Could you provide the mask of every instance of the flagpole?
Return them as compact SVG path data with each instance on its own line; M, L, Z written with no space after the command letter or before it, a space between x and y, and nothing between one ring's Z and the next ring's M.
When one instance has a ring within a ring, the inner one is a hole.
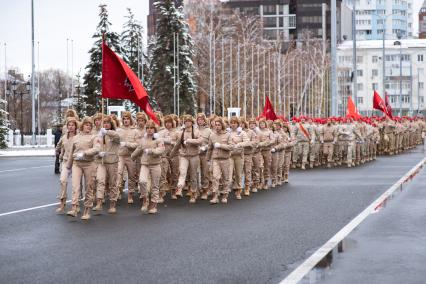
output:
M177 47L176 51L177 57L177 115L180 116L180 78L179 71L180 73L179 66L179 34L176 34L176 43Z
M221 90L222 102L222 117L224 117L225 113L225 101L224 97L225 89L225 84L224 79L225 81L224 74L224 39L222 36L221 43L221 80L222 86Z
M232 66L233 60L232 55L233 57L232 52L232 37L230 40L230 107L233 107L232 94L233 89L231 88L233 88L232 83Z
M173 66L173 113L175 114L177 113L176 108L176 33L173 33L173 61L174 59Z
M239 41L237 41L237 107L240 108L240 48Z
M251 98L252 96L251 103L251 115L253 118L254 106L254 47L255 46L251 45Z
M259 45L257 45L257 116L261 115L260 114L259 110L260 106L260 54Z
M215 115L216 111L216 46L215 44L216 40L216 36L214 32L213 37L213 112Z

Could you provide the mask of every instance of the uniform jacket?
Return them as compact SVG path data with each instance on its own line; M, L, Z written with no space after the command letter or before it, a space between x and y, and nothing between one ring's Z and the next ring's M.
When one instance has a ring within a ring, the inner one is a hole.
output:
M171 156L175 156L174 155L179 149L179 155L185 157L190 157L199 155L199 146L202 144L203 140L197 128L193 127L191 128L193 129L185 129L181 131L178 132L178 139L175 146L174 147L171 152ZM185 146L184 141L186 141L186 145ZM183 132L183 136L182 138L182 134Z
M82 153L84 154L81 160L75 161L78 163L85 163L94 161L94 157L99 151L99 147L96 146L96 140L98 136L90 133L88 134L81 132L73 138L71 149L68 156L67 167L71 168L72 164L74 161L73 154Z
M211 133L209 140L209 147L207 155L209 160L212 159L229 159L231 155L231 153L233 149L231 137L229 133L223 130L219 134L215 131ZM221 144L220 148L214 148L214 143L219 143Z
M144 135L135 151L132 153L131 158L134 160L140 157L141 165L151 166L153 165L157 165L161 163L161 157L165 150L164 145L162 139L157 139L151 138L146 135ZM150 150L149 154L145 152L146 149Z
M116 131L112 130L107 130L107 133L102 137L98 137L97 140L97 146L101 152L105 152L105 156L102 158L100 157L101 161L106 164L110 164L117 163L118 161L118 152L120 145L120 138Z
M120 138L120 142L124 142L127 144L124 146L120 146L119 148L118 155L121 156L130 156L131 154L138 145L138 133L136 129L132 127L124 127L124 126L117 129L117 132Z

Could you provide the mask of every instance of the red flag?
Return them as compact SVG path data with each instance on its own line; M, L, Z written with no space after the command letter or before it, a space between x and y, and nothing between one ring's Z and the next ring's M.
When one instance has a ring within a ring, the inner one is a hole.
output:
M355 119L358 119L362 117L358 112L358 111L351 97L349 95L348 99L347 108L347 117L351 117Z
M266 96L266 100L264 108L262 113L258 118L264 117L265 118L268 120L275 120L277 119L277 115L276 115L272 105L270 101L268 96Z
M390 116L390 118L393 118L392 112L392 108L389 100L389 97L385 91L385 104L387 111L388 116Z
M373 104L373 108L381 111L385 114L389 116L388 111L386 107L385 102L383 100L376 91L374 91Z
M102 47L102 98L122 99L126 99L130 100L139 106L155 123L159 124L158 120L151 108L148 99L148 95L144 87L137 76L123 60L118 56L103 42Z

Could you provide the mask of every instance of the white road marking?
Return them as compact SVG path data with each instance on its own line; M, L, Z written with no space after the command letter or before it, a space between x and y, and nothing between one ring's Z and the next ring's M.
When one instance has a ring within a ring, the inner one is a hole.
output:
M0 217L1 217L14 214L30 211L40 209L57 205L59 205L59 202L55 202L57 203L52 203L39 206L29 208L18 210L2 213L0 213ZM123 192L127 192L128 190L126 187L123 191ZM70 203L71 201L72 200L67 200L66 203Z
M413 177L423 166L426 162L426 158L424 158L388 189L378 198L374 201L357 216L315 252L294 270L284 279L279 283L282 284L297 283L302 282L303 278L331 251L344 239L357 227L371 214L377 211L378 207L379 207L390 198L399 187Z
M0 173L7 172L22 171L22 170L35 169L40 168L53 167L53 165L47 165L45 166L40 166L34 167L22 168L14 169L4 170L0 171Z

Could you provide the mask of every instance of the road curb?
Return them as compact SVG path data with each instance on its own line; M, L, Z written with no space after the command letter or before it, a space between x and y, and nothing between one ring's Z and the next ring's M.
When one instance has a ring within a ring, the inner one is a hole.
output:
M342 241L370 215L376 212L385 206L392 198L398 189L402 190L402 185L412 180L423 167L426 162L426 158L424 158L412 168L402 177L390 187L378 198L374 201L357 216L352 220L315 252L294 270L284 279L279 284L300 283L317 265L331 257L334 258L334 256L329 254L338 253L342 245Z

